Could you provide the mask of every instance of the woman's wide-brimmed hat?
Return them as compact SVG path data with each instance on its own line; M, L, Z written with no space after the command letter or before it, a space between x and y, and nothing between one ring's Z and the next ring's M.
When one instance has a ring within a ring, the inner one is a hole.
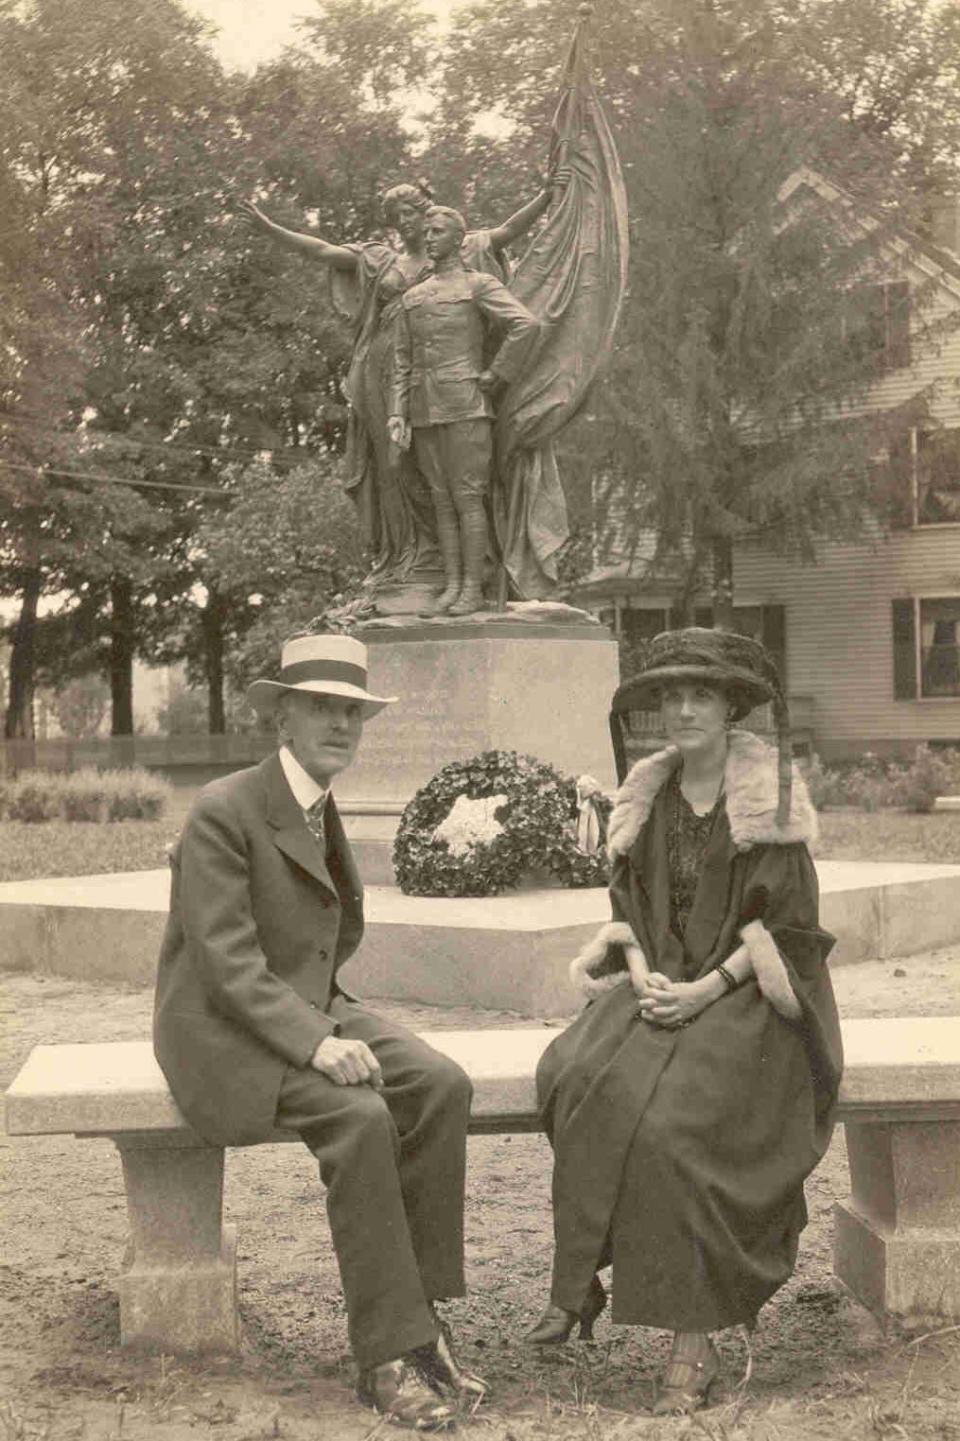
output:
M706 683L725 691L731 702L731 718L739 721L757 706L770 702L778 738L780 791L778 815L783 822L789 814L792 772L789 712L776 665L766 648L753 638L728 631L693 627L657 634L648 645L643 669L620 684L611 702L610 723L619 782L623 780L627 768L622 716L631 710L655 708L665 685L688 683Z
M703 682L720 687L730 695L737 719L741 719L753 708L772 700L781 688L774 663L763 645L750 637L720 630L690 627L658 634L648 645L643 669L622 683L614 695L613 708L622 710L657 706L664 685Z
M362 702L364 718L370 718L397 698L372 695L367 688L367 646L354 638L337 633L297 637L285 643L282 649L280 674L277 680L259 679L251 684L247 692L247 699L262 716L272 714L280 694L291 691L326 694Z

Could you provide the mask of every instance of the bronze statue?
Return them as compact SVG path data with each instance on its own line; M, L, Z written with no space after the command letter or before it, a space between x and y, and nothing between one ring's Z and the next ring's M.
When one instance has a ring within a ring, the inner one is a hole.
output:
M415 457L432 493L445 582L442 593L423 608L425 614L467 615L483 608L483 578L489 538L485 504L491 476L493 407L491 393L517 376L540 324L497 278L466 268L460 252L467 226L458 211L436 206L427 213L426 245L434 273L406 291L396 329L395 377L389 426L391 436L404 450L413 443ZM483 364L488 326L504 338L487 365Z
M400 184L386 191L382 199L384 218L399 238L397 243L376 240L342 245L274 223L253 202L242 202L242 208L260 227L286 246L328 266L333 304L353 324L353 354L343 390L349 405L345 486L356 504L364 539L374 559L368 583L378 609L399 612L416 611L428 602L443 577L430 494L412 451L403 451L389 438L387 422L395 353L394 327L406 289L429 276L432 268L425 244L425 215L434 202L425 185ZM505 250L543 214L565 177L560 173L529 203L494 228L467 232L463 238L462 254L465 265L503 280L506 276Z
M460 337L475 382L486 395L482 414L457 419L483 419L485 436L494 433L489 485L481 484L492 524L483 528L500 574L494 604L548 598L556 583L558 556L568 537L566 503L554 452L554 440L582 407L594 379L610 351L626 285L627 233L625 193L614 143L588 74L583 32L591 7L584 4L569 53L552 128L547 187L500 227L463 233L458 263L452 248L447 256L451 271L479 272L505 283L504 249L547 213L510 279L509 297L541 323L521 370L491 392L492 380L479 381L476 337ZM367 586L380 612L472 613L478 606L476 540L467 543L469 576L463 584L454 577L450 508L464 488L454 477L460 458L437 460L425 435L404 449L401 411L391 434L388 414L394 386L397 319L411 314L403 298L434 274L425 238L425 217L433 202L423 186L403 185L384 195L385 216L399 234L399 244L376 241L339 245L274 224L252 203L245 209L269 234L328 265L334 305L353 320L355 348L344 389L349 405L346 485L357 505L364 537L375 558ZM467 532L480 534L473 503L466 527L462 505L457 512L462 569ZM444 570L440 563L434 503L443 515ZM438 426L414 422L414 429L445 429L446 420ZM481 293L470 281L471 303Z

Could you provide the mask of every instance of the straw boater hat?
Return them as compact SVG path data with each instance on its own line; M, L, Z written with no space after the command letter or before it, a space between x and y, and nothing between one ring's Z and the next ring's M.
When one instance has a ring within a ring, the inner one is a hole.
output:
M792 776L789 713L776 665L763 645L752 638L726 631L692 627L658 634L648 645L644 670L622 683L611 702L610 724L619 782L627 771L622 715L634 709L648 709L657 706L664 685L705 682L723 691L731 703L731 720L741 720L758 705L771 702L778 738L779 764L779 818L789 815Z
M280 695L289 691L326 694L362 702L364 718L369 719L397 698L371 695L367 689L367 646L354 638L337 634L322 634L301 637L286 642L282 648L280 676L277 680L259 679L251 684L247 692L247 699L262 716L271 714Z

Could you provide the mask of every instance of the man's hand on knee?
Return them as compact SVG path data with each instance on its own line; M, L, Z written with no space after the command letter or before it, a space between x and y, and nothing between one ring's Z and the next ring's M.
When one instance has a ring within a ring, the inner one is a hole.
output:
M310 1065L338 1085L355 1085L368 1084L378 1091L384 1089L381 1068L373 1052L362 1040L328 1036L318 1046L311 1059Z

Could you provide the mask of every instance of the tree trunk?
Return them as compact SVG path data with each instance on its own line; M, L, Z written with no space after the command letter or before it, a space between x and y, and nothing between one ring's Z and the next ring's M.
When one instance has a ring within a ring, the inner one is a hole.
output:
M110 587L111 607L110 683L111 689L111 735L116 736L132 736L134 732L133 717L133 687L134 623L132 585L129 578L121 576L112 578Z
M224 689L223 651L224 647L223 626L225 611L225 601L210 588L206 605L202 612L202 619L205 667L208 691L208 730L210 735L223 735L226 729Z
M42 585L41 571L37 568L31 568L24 573L20 614L14 628L9 670L9 696L5 719L5 735L6 739L25 738L32 739L35 733L33 709L35 654L35 634L39 599Z
M715 535L712 542L713 578L712 585L713 619L714 629L733 631L733 543L729 536Z

